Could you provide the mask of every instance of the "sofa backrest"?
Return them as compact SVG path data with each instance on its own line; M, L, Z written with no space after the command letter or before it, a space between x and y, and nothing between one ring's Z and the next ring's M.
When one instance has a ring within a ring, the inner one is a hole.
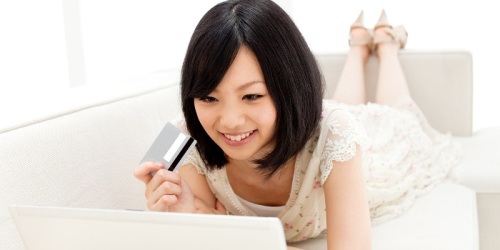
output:
M419 106L433 127L442 132L449 132L457 136L470 136L472 132L472 97L473 79L472 56L470 52L464 51L412 51L402 50L400 54L400 60L407 79L412 97ZM346 57L345 53L338 54L320 54L316 56L322 70L326 84L325 97L332 96L336 84L340 76ZM369 57L365 71L367 86L367 97L370 101L374 100L377 78L378 60L374 57Z

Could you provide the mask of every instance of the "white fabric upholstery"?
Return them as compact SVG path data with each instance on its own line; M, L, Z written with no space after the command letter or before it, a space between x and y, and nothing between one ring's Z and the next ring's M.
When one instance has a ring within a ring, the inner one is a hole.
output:
M464 151L464 156L459 168L460 171L461 183L473 189L477 192L484 193L500 193L500 126L497 127L484 128L474 133L474 136L470 137L455 137L455 139L463 145Z
M475 192L468 188L457 184L446 183L439 186L427 195L420 198L412 207L409 211L397 219L373 228L373 249L376 250L404 249L408 250L413 249L417 250L424 249L479 249L478 234L477 209Z
M472 57L470 53L465 51L411 51L405 50L400 52L400 61L406 76L412 97L425 114L429 122L433 127L442 132L450 132L455 135L462 136L470 136L472 132ZM328 54L326 55L318 55L317 58L321 66L326 81L325 97L331 97L344 65L346 54ZM378 61L374 57L370 57L365 68L367 95L368 100L374 100L377 79Z
M475 192L468 188L463 186L451 183L446 183L439 186L431 192L419 198L411 208L410 210L396 219L374 227L372 229L372 250L398 250L402 249L409 250L434 249L479 249L477 225L477 217L476 196ZM294 246L305 249L326 250L326 242L324 236L295 244Z
M88 97L89 102L52 116L50 118L0 132L0 161L2 173L0 184L0 240L1 249L21 249L21 240L10 217L7 205L14 204L128 209L145 209L143 191L144 187L132 175L133 171L167 119L177 114L179 110L176 100L178 100L178 85L173 85L166 87L140 90L133 94L127 93L122 97L108 92L109 103L95 99L91 93Z
M0 248L10 250L24 249L22 242L8 211L8 206L14 204L129 209L145 209L144 186L132 176L132 172L164 124L179 113L179 89L168 76L155 81L164 83L160 86L145 84L140 80L134 80L136 84L107 89L88 87L67 93L52 102L56 104L44 109L42 102L35 108L37 112L6 122L0 121L0 203ZM421 243L428 242L419 249L477 249L473 242L477 240L474 192L457 184L448 184L439 187L417 201L408 213L394 220L374 228L374 249L390 249L397 246L404 246L398 249L408 249ZM492 143L492 135L498 138L498 130L482 130L477 135L457 139L465 143L470 142L465 149L470 151L463 166L463 183L475 187L488 184L488 189L500 191L496 177L490 177L489 173L498 174L498 144ZM448 53L425 53L425 60L449 61L467 59ZM462 76L460 71L430 71L429 77L435 79L445 78L452 73L456 77ZM343 55L325 56L333 59L334 65L342 65ZM421 68L406 68L411 81ZM452 235L454 241L461 244L451 248L441 247L448 243L452 244ZM485 164L480 168L475 167L478 163ZM444 89L438 87L442 96ZM335 81L327 76L327 81ZM444 124L453 128L453 124ZM440 223L431 224L432 220ZM464 127L457 124L463 131Z

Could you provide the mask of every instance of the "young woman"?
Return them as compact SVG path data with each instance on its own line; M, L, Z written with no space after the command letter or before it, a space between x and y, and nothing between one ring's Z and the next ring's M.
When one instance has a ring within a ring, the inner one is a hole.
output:
M448 136L440 134L429 126L411 98L398 57L398 51L405 46L407 35L403 27L391 27L383 11L373 31L363 27L361 14L350 29L350 49L343 72L332 100L323 100L322 77L314 57L301 34L287 14L270 0L230 0L217 5L207 12L196 27L188 48L182 70L181 89L183 117L178 124L198 141L196 150L192 152L177 173L164 170L161 163L145 162L136 168L135 176L146 184L146 196L149 209L156 211L191 212L280 217L288 242L304 240L326 232L328 249L370 249L370 224L381 222L397 216L406 210L417 196L445 179L458 160L458 150ZM372 53L379 57L380 65L376 103L366 103L363 70L365 62Z

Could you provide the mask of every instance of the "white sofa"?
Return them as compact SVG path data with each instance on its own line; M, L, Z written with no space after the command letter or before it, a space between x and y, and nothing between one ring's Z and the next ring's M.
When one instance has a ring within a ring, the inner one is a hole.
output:
M178 72L157 72L150 75L132 80L120 86L96 87L90 86L75 88L52 99L50 103L34 103L31 112L2 117L0 124L0 249L25 249L22 240L10 215L8 208L10 204L119 209L146 209L143 184L133 177L132 172L164 124L180 112L179 97ZM418 199L409 211L398 218L373 227L373 249L479 249L476 192L500 192L500 157L494 152L499 149L500 128L485 129L472 134L472 58L468 52L455 51L419 52L404 51L400 56L415 98L434 126L440 130L453 132L457 141L464 145L465 153L460 167L462 179L460 183L443 183L426 195ZM344 54L317 55L328 84L326 94L330 94L345 58ZM305 249L326 249L325 240L318 238L296 245ZM370 60L367 70L369 75L369 88L372 92L377 64L375 60Z

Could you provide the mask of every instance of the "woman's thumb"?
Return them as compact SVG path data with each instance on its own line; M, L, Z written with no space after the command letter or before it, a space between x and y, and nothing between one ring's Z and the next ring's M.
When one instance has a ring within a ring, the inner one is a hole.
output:
M217 199L215 206L216 211L221 214L227 214L227 212L223 204L218 200Z

